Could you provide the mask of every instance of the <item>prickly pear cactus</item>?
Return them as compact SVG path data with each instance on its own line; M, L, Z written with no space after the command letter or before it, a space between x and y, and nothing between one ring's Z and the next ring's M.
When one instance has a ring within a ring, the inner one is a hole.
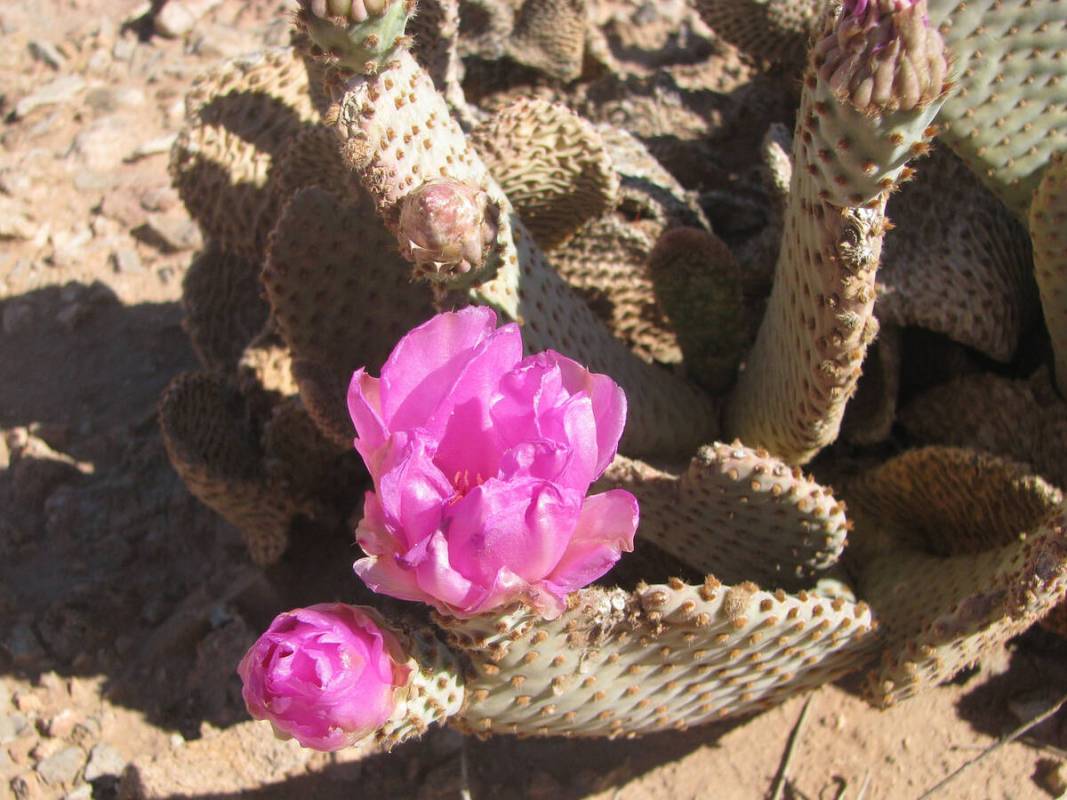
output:
M954 675L1052 611L1067 591L1067 512L1062 493L1022 465L968 450L932 447L909 451L849 483L845 490L856 520L853 548L859 593L871 604L884 628L886 645L880 666L869 675L868 693L874 703L887 706Z
M913 4L847 4L839 16L828 16L810 57L794 140L792 185L774 287L757 339L726 410L726 433L781 455L793 463L805 463L836 439L847 401L855 391L866 349L877 334L874 284L886 222L884 212L889 193L908 172L907 161L925 151L933 131L930 124L942 101L948 68L940 35L928 25L925 1Z
M412 0L301 0L294 46L231 61L198 81L171 163L176 186L208 241L184 280L185 326L206 371L179 377L161 399L159 417L169 457L191 491L242 531L252 559L266 565L283 557L297 517L336 527L355 510L362 476L345 394L355 369L377 370L402 336L438 311L483 304L520 326L527 351L557 350L617 382L625 390L629 420L617 455L593 490L631 492L640 505L639 547L629 564L565 598L554 620L521 603L465 619L436 612L424 626L378 619L401 642L405 680L391 714L373 733L386 749L442 723L476 735L633 736L752 713L850 672L867 669L870 702L887 706L946 679L1062 605L1067 575L1063 458L1067 415L1045 368L1025 229L1010 216L1028 208L1037 277L1060 388L1065 371L1057 303L1062 170L1046 166L1058 136L1061 59L1044 59L1059 37L1050 0L956 7L948 0L848 0L842 5L762 2L700 3L713 37L688 8L684 33L595 30L597 9L571 0L470 3L486 12L483 31L461 25L455 0L429 0L418 17ZM721 43L725 37L785 70L807 52L795 133L790 139L774 109L790 92ZM1026 382L988 373L988 361L972 353L937 372L922 373L913 327L934 331L1005 364L1005 374L1038 376ZM978 177L945 151L923 162L937 127ZM744 95L761 122L753 133L726 95ZM944 202L944 183L971 187L953 203ZM847 475L839 492L825 484L826 475ZM664 574L709 575L693 584ZM657 557L679 567L656 574ZM1009 66L993 76L994 52ZM745 151L754 163L726 163ZM1038 56L1020 59L1026 41Z

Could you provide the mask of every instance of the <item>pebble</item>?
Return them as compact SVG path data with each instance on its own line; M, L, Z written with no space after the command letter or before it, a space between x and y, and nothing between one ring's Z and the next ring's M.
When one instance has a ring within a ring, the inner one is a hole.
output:
M31 306L27 303L10 302L4 308L2 320L2 328L5 335L12 336L25 332L32 327L34 314Z
M126 765L126 760L118 750L106 743L101 743L93 747L84 775L85 780L92 781L106 775L120 776Z
M93 794L93 788L88 784L82 784L70 792L64 795L63 800L92 800Z
M133 36L125 36L116 40L112 48L112 56L115 61L125 62L131 60L138 44L137 39Z
M20 201L6 197L0 197L0 240L9 239L32 240L37 231L37 227L25 211Z
M162 215L150 214L147 219L148 228L160 238L167 249L177 252L198 249L202 244L201 236L198 228L194 222L184 215Z
M25 117L38 108L46 106L70 102L84 90L86 83L80 75L65 75L57 78L41 87L35 92L22 98L15 106L15 115L17 119Z
M169 38L178 38L191 31L201 17L221 2L221 0L169 0L156 14L154 21L154 28L159 35Z
M66 60L56 47L50 42L42 40L34 40L29 43L29 51L34 58L45 63L52 68L57 70L61 69Z
M30 626L24 623L18 623L12 627L0 645L6 651L17 666L29 666L40 662L46 655L44 650ZM16 699L16 706L20 701ZM26 710L20 706L20 710Z
M139 255L135 249L131 248L119 248L112 255L115 272L129 274L144 272L144 268Z
M85 762L85 756L82 750L76 747L67 747L50 756L38 764L36 770L45 783L53 786L72 782L77 776Z
M15 740L25 729L28 723L23 714L16 712L0 716L0 744L6 744Z
M16 800L36 800L45 796L44 792L40 779L36 774L30 773L18 776L12 780L9 784Z
M171 150L178 135L177 133L170 133L144 142L136 147L127 157L126 161L135 161L150 156L169 153Z

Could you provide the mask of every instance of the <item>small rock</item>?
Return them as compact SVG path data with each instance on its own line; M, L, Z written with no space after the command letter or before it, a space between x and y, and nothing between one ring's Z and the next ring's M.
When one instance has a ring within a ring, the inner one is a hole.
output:
M38 229L20 201L7 197L0 197L0 239L10 239L29 240L33 239Z
M0 748L0 782L6 783L20 771L20 766L16 764L8 753L6 749Z
M1037 763L1034 776L1035 782L1043 789L1057 799L1067 794L1067 762L1042 758Z
M24 118L38 108L46 106L70 102L82 92L86 85L85 80L78 75L67 75L58 77L31 94L24 97L15 105L15 118Z
M48 719L45 725L45 732L48 737L66 739L72 732L76 723L76 718L74 713L70 708L62 710Z
M147 221L148 228L162 241L166 248L176 252L199 249L202 245L202 239L197 225L185 215L161 215L149 214Z
M139 201L142 208L147 211L158 212L166 212L176 207L180 200L175 190L169 185L161 185L146 189L141 195Z
M37 800L45 797L45 793L39 777L33 773L29 773L15 777L9 784L16 800Z
M114 60L123 62L128 61L132 58L138 44L137 40L135 36L125 36L115 41L112 50L112 56Z
M14 712L9 714L0 715L0 744L6 744L15 740L25 729L28 723L24 715L18 712Z
M125 768L127 762L120 752L113 747L105 743L99 743L92 749L84 775L85 780L92 781L105 775L120 776Z
M177 133L170 133L144 142L136 147L127 157L127 161L134 161L155 155L165 154L170 152L174 143L177 138Z
M66 60L52 43L42 40L34 40L29 43L29 48L31 55L38 60L57 70L61 69Z
M46 655L44 650L31 627L24 623L18 623L11 628L6 636L0 643L0 648L6 651L16 666L30 666L38 663L44 659ZM20 710L27 710L20 706ZM18 705L18 698L15 703Z
M70 792L64 795L63 800L92 800L93 794L93 788L88 784L82 784Z
M115 271L119 273L123 273L127 274L144 272L144 269L140 257L135 249L129 248L119 248L112 255Z
M12 336L25 332L32 327L34 314L31 306L27 303L22 303L15 301L10 301L4 307L2 321L2 328L5 335Z
M108 116L98 120L86 129L79 132L73 141L73 152L77 155L79 162L90 169L99 171L113 169L122 163L127 153L137 145L137 128L130 120L123 116Z
M95 742L99 739L101 732L101 725L99 720L94 716L88 718L82 723L75 725L70 737L70 741L84 750L90 750Z
M178 38L192 30L198 20L205 14L222 1L220 0L169 0L156 14L154 21L154 28L159 35L170 38Z
M36 771L48 785L54 786L74 781L85 762L85 755L78 747L67 747L50 756L38 764Z

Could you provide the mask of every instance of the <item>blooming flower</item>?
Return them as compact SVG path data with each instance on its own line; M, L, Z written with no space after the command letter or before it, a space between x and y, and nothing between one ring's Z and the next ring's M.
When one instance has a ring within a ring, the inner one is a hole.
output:
M550 350L523 359L520 332L515 323L496 328L496 313L484 307L470 307L457 312L442 313L408 333L394 349L377 379L360 369L352 377L347 403L357 432L356 445L373 478L375 492L368 492L356 539L369 557L356 561L355 571L373 590L403 599L428 602L442 612L460 616L482 613L517 600L525 600L550 619L562 611L566 595L605 574L625 551L631 551L639 514L635 497L621 489L585 497L590 485L612 461L625 423L626 403L622 390L607 376L591 373L574 361Z
M254 718L270 720L276 729L297 739L304 746L324 751L333 751L349 745L380 727L391 716L399 687L406 686L410 670L396 659L401 649L391 634L378 626L376 611L333 602L281 613L245 655L237 669L244 683L242 693L249 712Z

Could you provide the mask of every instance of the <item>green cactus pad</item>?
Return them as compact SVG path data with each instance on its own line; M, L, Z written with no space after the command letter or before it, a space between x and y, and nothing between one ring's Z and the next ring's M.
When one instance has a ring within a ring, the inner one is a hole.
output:
M440 275L439 291L456 290L441 299L446 306L467 300L496 308L505 318L522 323L525 346L532 352L552 348L581 361L595 371L611 375L628 394L629 421L621 446L633 453L682 453L708 438L717 425L717 413L710 402L689 385L641 361L615 340L582 302L554 272L455 121L429 78L409 54L401 50L389 68L375 78L353 80L340 106L337 125L348 167L358 173L387 225L396 231L401 199L429 179L445 178L484 190L496 218L497 235L484 274L473 271L460 275L451 286L447 274Z
M536 99L523 98L499 111L471 133L471 141L540 247L549 252L571 238L583 224L602 215L616 205L619 179L601 137L594 127L564 106Z
M297 26L319 48L327 54L332 65L361 74L374 74L382 70L399 46L406 44L405 28L415 9L415 0L375 0L371 3L355 0L346 15L335 15L324 9L317 9L314 0L303 0L297 18Z
M1029 217L1034 253L1034 273L1039 289L1044 318L1052 341L1055 381L1061 395L1067 396L1067 148L1050 163L1030 208Z
M243 397L220 377L203 373L186 373L174 379L161 397L158 414L165 447L172 464L191 493L239 530L253 560L262 566L276 562L287 547L289 526L295 516L305 511L288 492L281 491L268 480L263 461L263 451Z
M856 525L849 557L859 574L858 591L873 607L883 625L886 646L880 667L869 675L867 694L876 705L888 706L950 677L998 648L1053 609L1067 590L1067 515L1062 493L1019 464L966 450L933 447L909 451L853 481L845 488Z
M254 261L261 260L269 231L279 209L278 199L269 186L275 161L296 132L316 121L319 116L310 99L307 68L294 48L275 48L256 55L233 59L198 78L186 99L186 120L171 153L170 174L187 209L209 239L227 251Z
M630 737L663 730L680 729L763 710L863 665L877 637L869 635L874 623L867 607L841 598L831 600L808 593L764 592L750 582L729 588L710 577L699 587L672 580L668 585L642 586L634 592L593 587L572 594L568 610L558 619L544 622L525 609L467 620L434 617L446 633L451 648L469 661L471 668L466 677L467 703L451 724L478 735L495 734Z
M953 77L957 85L938 116L942 138L998 196L1023 220L1043 173L1053 154L1067 150L1067 63L1062 56L1067 44L1064 33L1064 11L1057 0L933 0L930 4L930 20L941 29L954 58Z
M361 366L376 372L400 337L433 314L427 287L410 283L407 263L396 253L395 240L380 224L366 195L347 203L324 189L315 186L298 191L288 202L271 236L269 253L262 277L279 331L293 354L295 377L308 410L338 447L350 447L354 433L345 408L346 386L353 372Z
M638 498L642 512L639 535L698 571L714 573L729 582L755 580L763 585L793 590L809 586L838 561L845 544L848 526L843 503L797 467L787 465L764 451L754 450L737 443L703 446L685 471L671 472L619 456L598 484L598 488L625 488Z
M940 147L931 157L917 164L917 178L890 199L886 212L895 227L885 238L878 278L878 297L875 310L880 322L927 328L1002 361L1011 360L1021 335L1037 312L1031 277L1031 250L1026 230L952 153ZM954 186L953 201L945 202L945 186Z
M714 394L724 393L734 383L738 364L749 342L748 335L750 327L742 295L742 274L727 246L713 234L698 228L677 228L664 233L649 256L648 270L655 290L656 299L676 333L683 355L686 371L690 378Z
M929 121L938 108L943 71L929 66L918 86L907 83L898 94L864 90L865 80L885 69L873 40L864 40L854 20L846 14L828 21L809 64L794 138L793 179L773 291L757 339L726 409L726 432L754 446L762 446L792 463L804 463L837 438L846 403L855 391L867 347L877 334L877 322L872 313L875 296L874 283L886 222L883 214L889 192L903 176L909 158L927 147ZM902 71L943 57L937 34L921 26L926 3L922 1L884 17L880 24L893 31L897 21L908 36L893 40L893 61ZM843 46L857 49L857 59L845 60ZM895 88L899 74L890 70L886 82ZM917 24L923 35L913 35Z
M264 326L269 309L260 297L259 268L258 264L209 244L192 262L183 280L182 304L185 314L183 326L202 365L209 370L229 375L235 369L244 349Z

